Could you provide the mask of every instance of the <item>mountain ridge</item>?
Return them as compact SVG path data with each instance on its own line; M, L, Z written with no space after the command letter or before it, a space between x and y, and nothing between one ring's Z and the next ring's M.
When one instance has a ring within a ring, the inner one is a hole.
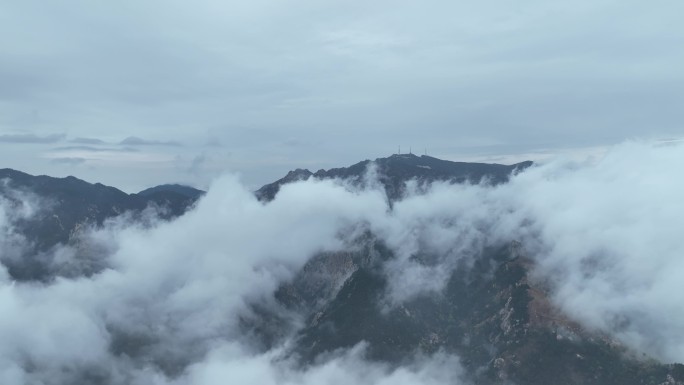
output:
M23 258L6 258L3 262L7 265L10 275L16 280L39 280L46 279L51 275L49 267L53 257L50 251L58 245L72 243L78 239L80 231L90 226L101 227L106 220L117 217L127 212L139 218L145 209L152 206L156 208L161 219L171 219L181 215L194 204L204 191L188 188L196 192L196 196L188 196L171 191L163 185L149 194L128 194L116 188L98 183L90 183L72 176L57 178L44 175L35 176L16 170L4 168L0 170L0 196L19 206L29 204L35 212L31 217L19 220L16 225L16 230L23 235L31 246Z
M404 193L403 185L410 180L416 180L420 182L446 181L452 183L478 183L485 182L493 184L505 183L513 173L522 171L534 164L531 160L508 165L492 163L457 162L439 159L425 155L418 156L413 154L394 154L388 157L365 160L346 167L323 169L313 172L307 169L298 168L289 172L282 178L276 181L265 185L256 191L257 197L263 201L273 200L282 186L286 184L307 179L312 177L318 179L344 179L359 184L369 170L369 166L373 165L377 167L378 175L378 180L384 188L390 202L400 199Z
M583 327L554 305L548 285L532 278L534 261L524 254L521 244L513 240L483 247L470 264L456 264L442 292L419 295L388 310L382 306L388 282L381 267L396 258L395 252L368 229L357 237L349 250L317 253L290 279L280 284L270 298L249 303L250 310L240 317L242 331L265 351L277 347L294 330L295 339L284 355L305 367L337 351L365 343L368 359L398 366L416 354L429 355L442 351L457 356L475 385L580 385L684 385L684 364L665 364L636 354L608 336ZM180 185L159 185L132 195L99 183L92 184L74 177L58 178L35 176L9 169L0 169L0 196L19 205L22 200L10 194L14 190L33 193L51 203L34 219L18 222L17 230L36 246L18 259L3 259L11 278L20 281L42 281L57 277L88 276L104 269L101 261L94 261L77 271L54 271L49 258L51 249L57 245L78 242L78 230L90 224L99 226L109 219L130 211L141 216L147 206L167 206L161 212L164 219L176 218L190 208L205 192ZM312 172L305 169L293 169L282 178L259 189L254 193L265 204L275 198L282 185L306 179L344 179L360 185L370 169L385 190L390 203L404 197L404 184L411 180L427 184L431 182L502 184L510 180L510 176L534 166L531 161L505 165L445 161L425 156L395 154L389 157L361 161L350 166ZM149 342L113 335L111 345L117 353L135 359ZM184 367L166 368L171 376ZM298 314L289 318L283 314Z

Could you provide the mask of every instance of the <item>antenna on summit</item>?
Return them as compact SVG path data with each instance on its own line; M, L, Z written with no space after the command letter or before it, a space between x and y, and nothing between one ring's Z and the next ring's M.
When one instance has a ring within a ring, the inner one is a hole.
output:
M401 147L399 144L398 149L398 154L401 154Z
M410 146L409 154L412 154L412 151Z

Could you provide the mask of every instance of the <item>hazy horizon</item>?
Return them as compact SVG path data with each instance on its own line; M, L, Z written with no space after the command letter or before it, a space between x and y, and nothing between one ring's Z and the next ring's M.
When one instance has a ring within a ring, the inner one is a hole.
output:
M523 159L547 158L556 154L590 155L627 140L659 141L683 137L684 29L679 19L684 3L673 1L651 3L611 0L564 3L530 0L512 3L496 0L474 3L439 1L426 5L401 0L364 3L300 1L239 3L204 0L192 4L174 1L95 3L83 0L68 0L48 4L35 0L0 3L0 165L35 174L70 175L132 191L166 182L182 182L204 187L214 178L225 173L240 173L248 185L255 187L273 180L298 167L314 169L336 167L392 154L398 146L449 160L511 163Z

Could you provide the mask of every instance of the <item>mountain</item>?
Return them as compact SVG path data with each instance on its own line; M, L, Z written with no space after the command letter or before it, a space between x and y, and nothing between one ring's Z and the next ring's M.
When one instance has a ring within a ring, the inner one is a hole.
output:
M385 158L378 158L374 161L366 160L345 168L322 169L314 173L306 169L298 169L291 171L284 177L257 190L256 194L262 201L269 201L273 199L284 184L307 179L311 177L318 179L342 179L350 181L355 184L361 184L369 170L369 166L374 166L378 181L383 186L390 201L394 201L401 198L404 192L404 184L410 180L415 180L419 183L438 181L446 181L454 183L477 183L484 181L494 184L506 182L512 173L521 171L532 165L531 160L511 165L457 162L447 161L424 155L420 156L412 154L395 154Z
M643 357L637 357L609 336L587 330L563 313L551 303L549 290L544 284L529 277L533 262L521 254L520 244L514 242L484 249L472 266L462 264L454 270L443 292L424 294L389 310L383 309L382 302L388 282L380 267L395 256L382 242L369 234L361 241L363 248L356 252L322 254L311 260L293 280L281 286L275 295L276 301L286 308L307 314L305 324L297 333L297 342L290 354L300 359L302 365L309 365L321 357L343 348L349 348L363 341L367 342L369 359L400 366L418 351L427 354L443 351L459 355L466 371L476 384L574 385L581 384L609 385L650 384L684 384L684 366L680 364L665 365ZM247 329L256 331L264 345L278 341L278 327L284 326L273 322L274 316L257 312L261 318L246 320ZM263 324L263 319L269 319L270 324Z
M155 206L163 219L169 219L183 214L204 192L189 187L176 185L158 186L136 194L128 194L113 187L106 186L99 183L92 184L71 176L60 178L45 176L34 176L11 169L0 169L0 197L34 212L30 217L18 220L15 231L23 236L32 247L24 252L25 258L4 259L10 274L16 280L45 279L50 275L48 267L51 257L50 250L60 244L72 243L78 239L79 232L89 226L102 226L105 221L125 213L139 217L147 207ZM27 261L28 256L35 256L34 260Z
M353 251L320 254L311 259L292 280L280 286L272 299L283 308L305 316L304 326L296 327L297 341L288 353L304 366L314 364L320 358L362 342L366 342L368 358L393 365L401 365L418 352L426 354L442 351L458 355L469 376L477 384L573 385L578 384L612 385L649 384L657 385L684 384L684 366L680 364L662 364L654 360L637 356L609 336L584 328L552 303L548 284L530 278L534 262L523 254L521 245L513 241L483 248L472 265L462 264L454 269L443 292L421 295L389 310L383 305L388 283L382 267L395 257L392 251L369 231L357 240ZM525 171L533 162L524 162L512 165L451 162L430 157L407 154L363 161L348 167L313 172L298 168L277 181L262 187L255 193L263 201L273 200L282 185L311 178L324 179L339 178L361 185L370 167L375 167L375 176L384 188L390 203L402 198L407 180L416 180L419 184L440 181L455 183L506 183L513 173ZM243 318L243 327L266 349L276 346L292 325L262 303L254 303L252 316Z
M174 184L165 184L146 189L135 194L148 202L153 202L159 206L168 209L171 217L181 216L191 205L205 194L205 192L189 186Z
M142 196L151 196L157 194L163 194L170 193L180 195L192 199L197 199L202 196L205 192L201 190L196 189L192 187L178 184L165 184L146 189L137 193L137 195Z
M513 239L482 247L471 260L458 262L449 274L445 288L439 292L426 292L392 307L385 306L388 283L385 267L398 257L380 236L367 229L355 235L346 251L317 253L291 279L284 282L267 298L250 299L249 310L240 315L240 329L255 349L270 350L288 342L284 358L306 368L340 350L365 342L367 358L395 368L408 362L418 353L428 355L438 352L452 353L458 356L468 377L476 384L561 385L684 385L684 365L665 364L633 352L609 336L583 327L551 302L550 284L532 276L535 261L525 255L523 246ZM166 206L161 215L167 219L183 214L204 192L186 186L162 185L129 195L115 188L86 182L73 177L61 178L34 176L4 168L0 173L0 197L19 211L30 211L34 214L17 221L15 231L29 241L32 248L16 256L6 248L0 256L13 280L48 280L52 278L88 276L104 268L107 262L96 258L98 246L80 240L79 233L89 226L100 226L106 221L128 212L132 221L144 221L147 207ZM451 162L430 157L407 154L360 162L348 167L312 172L300 168L256 191L255 195L265 203L275 198L282 185L311 178L324 179L340 178L362 187L370 172L385 190L390 204L402 198L406 191L405 183L413 179L420 185L434 181L505 184L513 173L522 172L533 164L526 162L510 165ZM150 343L146 336L129 336L112 334L111 348L117 355L143 360ZM51 263L60 244L74 246L76 263L66 266ZM187 365L174 363L163 372L178 375ZM427 265L431 264L429 255L420 251L411 258Z

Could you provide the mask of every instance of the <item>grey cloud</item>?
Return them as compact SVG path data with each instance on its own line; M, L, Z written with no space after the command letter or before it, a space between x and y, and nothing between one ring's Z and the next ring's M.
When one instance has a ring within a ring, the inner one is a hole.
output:
M63 140L67 136L64 134L53 134L42 136L37 135L33 134L4 134L0 136L0 142L6 143L27 144L33 143L42 144L49 144L58 142Z
M59 158L55 158L51 159L51 162L57 164L62 164L69 165L73 166L78 165L85 163L87 159L79 157L57 157Z
M186 157L181 155L177 155L174 160L175 165L176 163L176 168L188 174L196 175L201 174L204 168L212 161L212 157L205 152L195 155L191 157Z
M188 172L193 173L198 173L206 162L210 159L209 158L205 153L198 155L193 158L190 165L188 169Z
M62 146L53 148L52 150L61 152L66 151L75 151L98 152L138 152L139 150L135 148L129 147L96 147L84 145L72 145L68 146Z
M179 147L181 146L180 142L172 141L148 140L137 137L132 136L124 139L119 144L123 145L136 146L164 146Z
M78 137L71 140L69 141L72 143L90 145L106 144L108 143L100 139L94 138Z
M70 135L97 138L123 128L140 138L162 138L169 132L192 153L205 142L192 143L198 128L221 127L211 134L226 146L240 147L234 156L246 177L265 182L273 175L273 165L256 166L264 154L301 163L297 166L318 169L325 165L341 165L380 155L398 143L433 149L433 155L470 156L493 151L502 153L612 144L627 138L682 136L682 52L672 48L684 35L675 15L682 14L682 5L671 0L655 8L646 3L586 0L565 4L526 0L513 5L500 0L487 4L470 4L441 0L428 7L406 1L348 4L338 0L322 4L313 1L287 2L269 7L258 1L243 7L234 3L163 4L156 0L144 6L131 2L126 11L117 6L97 7L85 1L71 0L49 14L43 14L36 0L1 5L9 21L0 26L3 36L18 36L3 51L2 72L31 82L12 82L0 110L0 124L29 130L47 126L70 127ZM307 138L299 147L281 145L290 138ZM234 33L255 25L264 27L249 34ZM31 29L19 20L40 20ZM128 172L144 174L144 168L130 167ZM156 145L157 151L171 151L171 146ZM135 40L127 33L136 30ZM279 174L289 171L282 165Z

